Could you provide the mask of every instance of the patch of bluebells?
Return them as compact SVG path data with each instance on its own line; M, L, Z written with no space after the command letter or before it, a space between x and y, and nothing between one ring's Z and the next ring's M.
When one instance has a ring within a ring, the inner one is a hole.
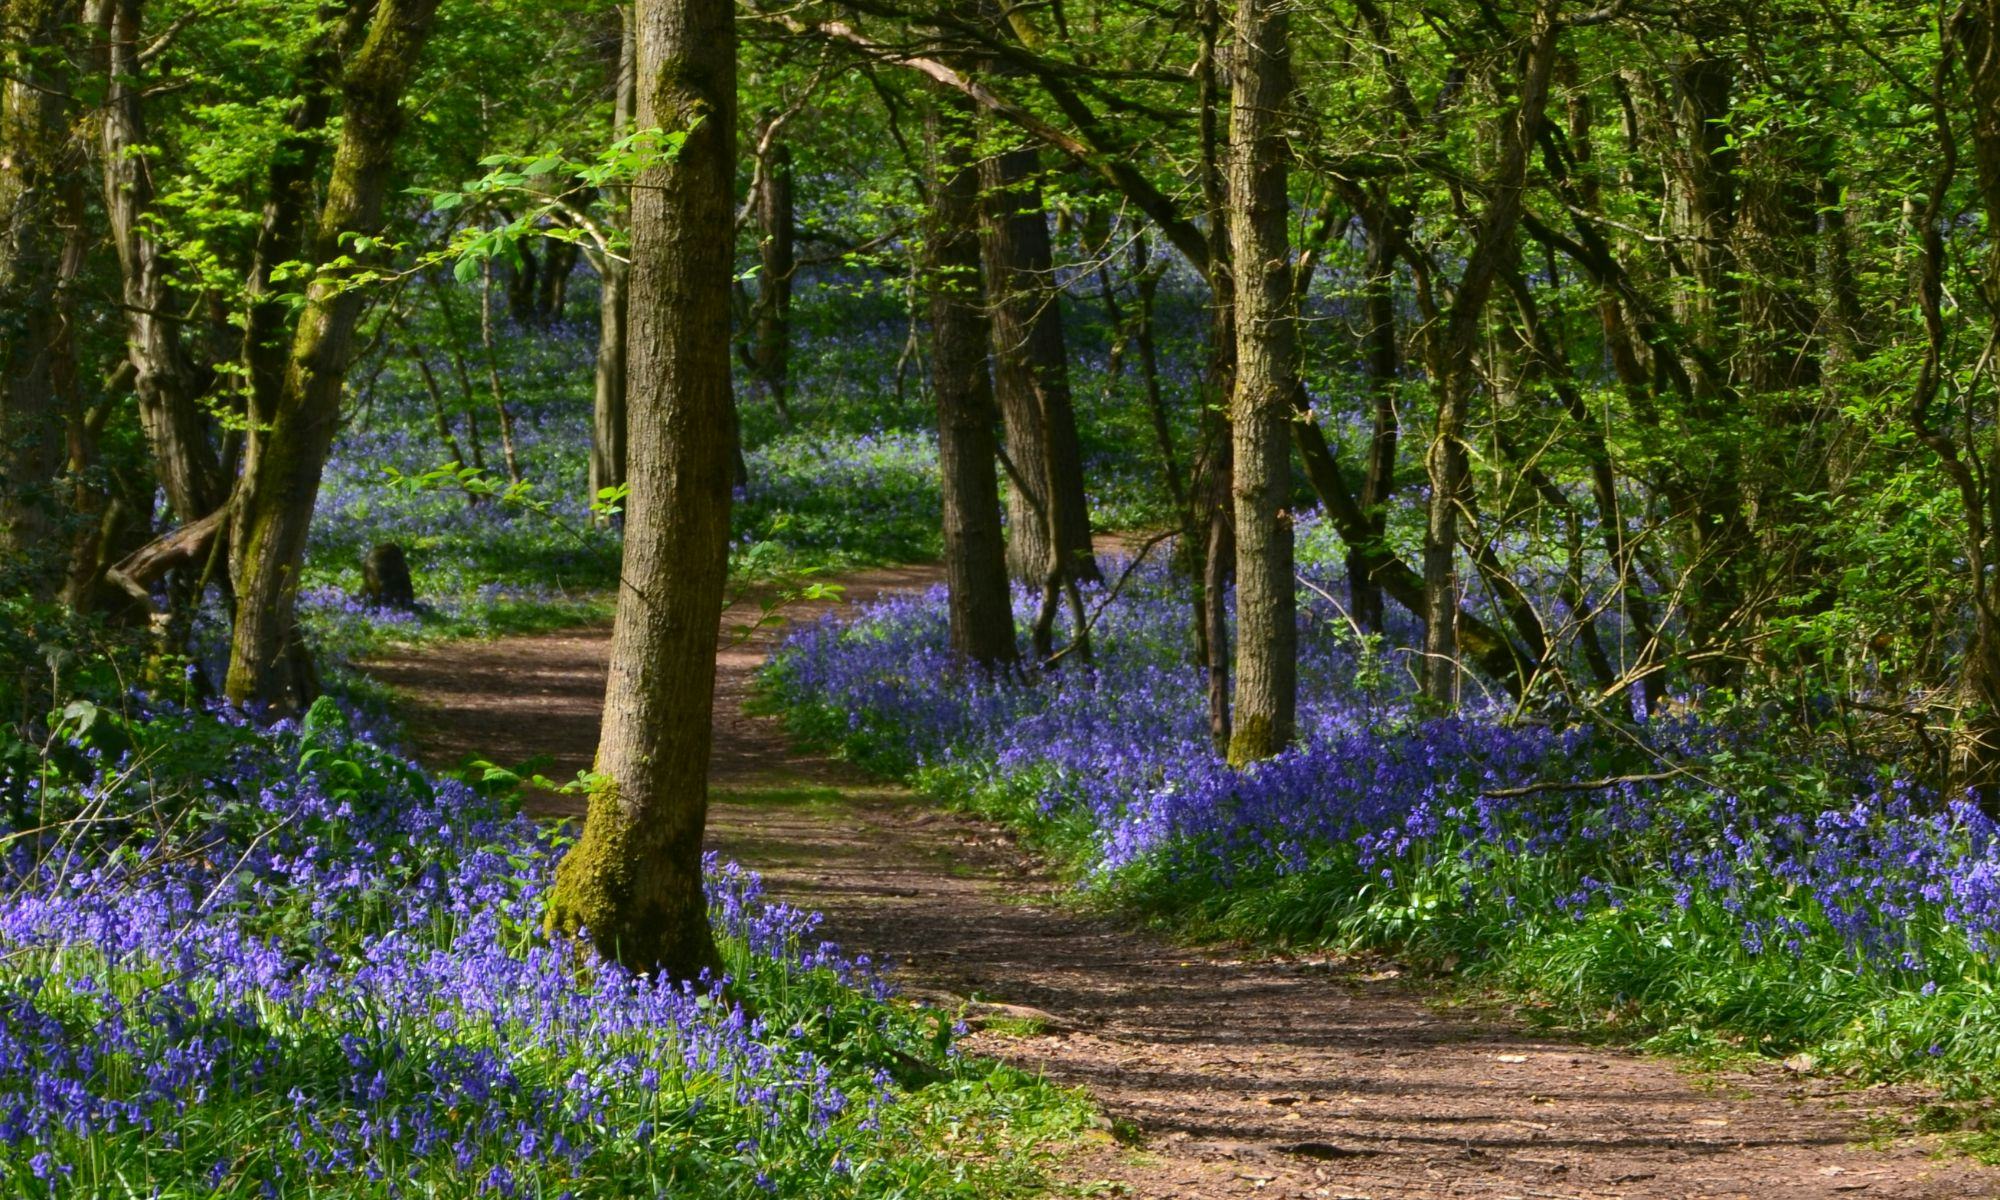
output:
M688 1187L703 1195L867 1195L909 1184L893 1170L856 1178L857 1164L884 1156L895 1089L882 1062L936 1061L941 1035L880 1003L888 990L866 959L846 956L817 936L818 916L767 900L755 874L708 859L710 913L735 980L684 984L632 974L536 927L562 835L457 780L432 778L371 740L324 701L302 722L259 728L232 711L153 706L126 717L93 710L64 726L51 757L0 777L0 1187L12 1195L650 1196Z
M828 437L817 433L781 434L745 453L748 482L740 495L734 522L740 541L781 544L790 555L844 566L930 560L941 551L939 516L941 509L934 433L919 431L876 431Z
M1761 732L1660 714L1618 734L1556 718L1518 719L1504 703L1474 698L1452 717L1427 716L1412 694L1375 668L1324 597L1301 593L1299 740L1287 753L1242 771L1228 767L1209 740L1202 671L1188 660L1186 594L1164 565L1145 565L1105 607L1092 633L1096 658L1032 680L963 670L948 653L944 591L896 597L792 631L770 670L771 685L806 729L841 740L887 767L930 777L952 790L1025 798L1044 817L1087 830L1086 877L1141 904L1185 901L1256 914L1267 937L1408 943L1429 939L1456 953L1597 923L1643 930L1697 929L1781 974L1806 956L1916 994L1926 982L1987 973L2000 942L2000 845L1994 824L1967 799L1937 797L1864 761L1775 763L1754 753ZM1685 776L1600 787L1519 789L1659 771L1661 762L1684 765ZM1016 612L1025 624L1035 598L1020 594ZM1394 626L1389 640L1408 644L1414 629ZM1339 579L1315 580L1337 596Z

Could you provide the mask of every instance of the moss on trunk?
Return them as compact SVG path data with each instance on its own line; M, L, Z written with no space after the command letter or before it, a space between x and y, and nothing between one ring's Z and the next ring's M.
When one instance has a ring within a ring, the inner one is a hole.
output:
M553 934L584 933L605 957L635 966L654 965L674 978L692 979L720 973L720 959L706 916L705 900L698 866L692 875L678 869L673 857L654 854L650 835L625 804L617 782L602 776L590 794L583 835L561 860L544 915L544 931Z

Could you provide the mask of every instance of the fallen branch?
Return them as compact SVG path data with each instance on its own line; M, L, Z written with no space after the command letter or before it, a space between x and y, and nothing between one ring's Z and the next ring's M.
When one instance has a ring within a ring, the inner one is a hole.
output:
M1690 775L1684 768L1663 772L1635 774L1580 781L1545 781L1517 787L1484 790L1479 793L1483 798L1509 798L1550 791L1590 791L1606 789L1630 783L1659 782Z

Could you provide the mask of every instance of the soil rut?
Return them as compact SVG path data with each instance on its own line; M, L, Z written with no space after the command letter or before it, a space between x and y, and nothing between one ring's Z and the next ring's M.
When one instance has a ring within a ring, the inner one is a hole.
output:
M1138 1145L1102 1142L1064 1164L1068 1182L1102 1193L1180 1200L1257 1195L1385 1200L1461 1197L1585 1200L1750 1197L2000 1197L2000 1175L1964 1160L1939 1160L1927 1140L1905 1134L1911 1096L1888 1089L1853 1091L1774 1069L1697 1079L1660 1060L1538 1036L1496 1014L1439 1006L1383 964L1234 957L1228 951L1195 951L1076 912L1002 831L919 803L911 794L789 745L774 721L745 714L742 706L772 636L766 630L744 642L726 636L719 647L712 847L762 872L776 893L825 913L830 937L890 963L908 993L1011 1018L973 1036L970 1047L1088 1089ZM557 778L588 765L596 737L609 630L449 644L370 664L369 671L401 692L418 753L435 766L455 765L471 753L507 762L545 754ZM850 601L932 583L935 568L858 572L845 580ZM725 629L753 614L725 613ZM549 798L543 812L574 811Z

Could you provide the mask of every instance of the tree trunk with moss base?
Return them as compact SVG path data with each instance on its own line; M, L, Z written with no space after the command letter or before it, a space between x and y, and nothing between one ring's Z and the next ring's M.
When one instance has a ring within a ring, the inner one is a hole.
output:
M585 930L600 950L631 968L691 979L720 965L706 913L701 867L718 624L725 578L736 423L730 387L735 61L733 10L726 0L644 0L637 6L639 127L691 132L674 160L651 167L633 189L627 504L624 560L593 790L581 839L559 865L545 920L551 931Z
M310 687L295 629L295 604L307 533L324 465L336 429L354 332L366 297L336 273L322 273L311 285L293 337L283 383L269 412L253 412L233 516L229 556L237 603L225 691L232 700L286 707L305 701ZM414 74L435 15L438 0L382 0L364 41L342 77L342 131L309 259L325 265L348 251L346 239L376 231L391 180L392 154L401 126L401 97Z
M1298 369L1287 217L1287 153L1282 124L1290 93L1288 18L1272 0L1241 0L1238 9L1236 88L1232 105L1229 171L1232 260L1236 268L1236 372L1231 411L1233 441L1238 631L1235 704L1228 758L1238 764L1272 756L1293 739L1296 700L1296 603L1292 528L1286 508L1290 481L1289 422Z

